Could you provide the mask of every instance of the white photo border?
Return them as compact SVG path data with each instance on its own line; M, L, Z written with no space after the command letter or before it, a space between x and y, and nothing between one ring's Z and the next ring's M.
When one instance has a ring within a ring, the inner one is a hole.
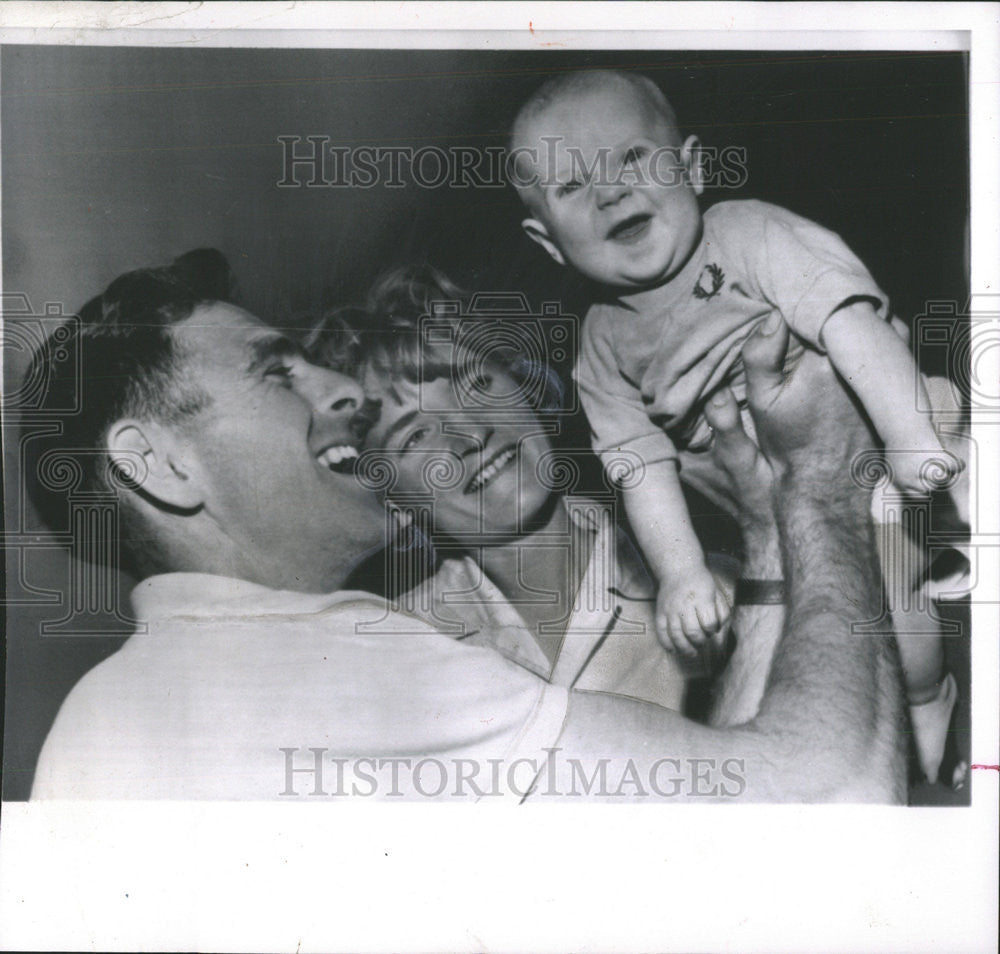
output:
M972 772L972 806L954 809L774 806L635 808L572 805L515 809L454 806L4 803L0 830L0 945L5 949L459 951L803 950L996 951L998 804L998 697L1000 606L996 600L973 605L973 762L988 768ZM0 14L0 42L71 45L353 47L564 49L873 49L970 51L972 289L974 310L1000 312L1000 83L1000 5L981 3L661 3L330 3L5 3ZM997 421L976 422L973 436L984 450L978 479L984 487L999 487ZM984 553L982 573L1000 580L1000 546ZM1000 381L1000 354L984 355L980 373ZM996 510L983 521L996 532Z

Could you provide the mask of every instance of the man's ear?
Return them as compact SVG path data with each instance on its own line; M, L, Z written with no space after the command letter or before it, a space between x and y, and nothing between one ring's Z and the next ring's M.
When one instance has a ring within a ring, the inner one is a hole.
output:
M112 464L120 474L137 487L140 494L161 505L178 510L196 510L203 502L203 490L197 477L197 469L190 463L173 431L159 424L131 419L120 419L109 428L106 449Z
M687 172L690 183L696 195L701 195L704 190L704 157L700 141L697 136L692 135L686 139L681 149L681 160Z
M543 247L553 260L560 265L566 265L565 259L561 252L551 238L544 224L536 219L529 218L522 221L521 225L526 234L534 241Z

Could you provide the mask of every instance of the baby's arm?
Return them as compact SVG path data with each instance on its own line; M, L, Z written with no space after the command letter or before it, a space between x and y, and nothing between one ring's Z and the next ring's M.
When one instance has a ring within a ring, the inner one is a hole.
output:
M712 635L722 636L731 613L731 607L725 593L706 566L703 552L692 525L674 460L665 460L646 465L642 481L636 487L623 491L627 514L637 541L659 585L656 618L657 635L664 646L688 655L697 653Z
M675 448L666 433L650 420L641 393L621 369L615 331L623 316L598 309L585 320L575 376L591 428L594 449L609 472L634 459L642 460L642 479L632 488L626 480L622 493L634 535L658 584L656 623L657 635L663 646L694 655L712 633L718 633L720 641L730 614L729 602L705 564L704 556L690 519L679 479Z
M951 480L962 468L961 462L943 449L928 415L917 408L929 405L915 362L906 344L867 299L859 299L834 312L823 324L821 339L832 363L860 400L890 454L893 481L901 490L924 495Z

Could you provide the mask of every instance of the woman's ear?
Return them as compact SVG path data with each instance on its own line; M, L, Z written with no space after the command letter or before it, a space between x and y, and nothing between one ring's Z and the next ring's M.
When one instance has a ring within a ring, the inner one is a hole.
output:
M151 422L132 419L122 419L115 422L108 431L106 449L113 466L126 481L134 485L147 497L163 505L180 510L195 510L203 503L203 490L197 477L197 470L188 459L174 431L168 427Z
M704 190L704 156L700 141L697 136L692 135L686 139L681 149L681 160L687 172L690 183L696 195L701 195Z
M529 218L522 221L521 225L526 234L543 248L558 265L566 265L565 258L550 236L546 227L542 222L536 219Z

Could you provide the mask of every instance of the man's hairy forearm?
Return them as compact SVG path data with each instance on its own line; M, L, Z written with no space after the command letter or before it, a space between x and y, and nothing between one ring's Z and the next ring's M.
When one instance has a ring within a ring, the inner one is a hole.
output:
M574 693L560 743L561 751L594 767L610 760L620 768L638 758L647 768L660 763L665 753L674 758L740 759L745 785L738 797L748 801L898 801L905 795L899 747L900 685L888 639L851 636L850 623L875 613L879 583L873 557L873 541L865 510L851 499L817 501L807 486L791 482L782 487L782 530L784 555L791 588L789 615L759 715L740 724L724 721L711 728L693 723L667 710L603 693Z
M820 474L805 467L788 471L778 486L778 515L788 602L784 634L776 652L764 700L753 727L776 740L784 755L801 766L802 797L821 798L854 788L875 798L896 798L894 780L899 764L901 698L892 641L885 638L853 635L852 624L879 616L880 578L867 499L843 474Z
M736 636L736 645L724 671L720 674L713 688L711 709L708 721L713 726L732 726L747 722L757 714L784 622L784 607L780 605L736 604L733 615L733 630ZM777 526L772 514L741 520L744 556L741 574L745 578L770 580L781 579L783 575L782 560Z

